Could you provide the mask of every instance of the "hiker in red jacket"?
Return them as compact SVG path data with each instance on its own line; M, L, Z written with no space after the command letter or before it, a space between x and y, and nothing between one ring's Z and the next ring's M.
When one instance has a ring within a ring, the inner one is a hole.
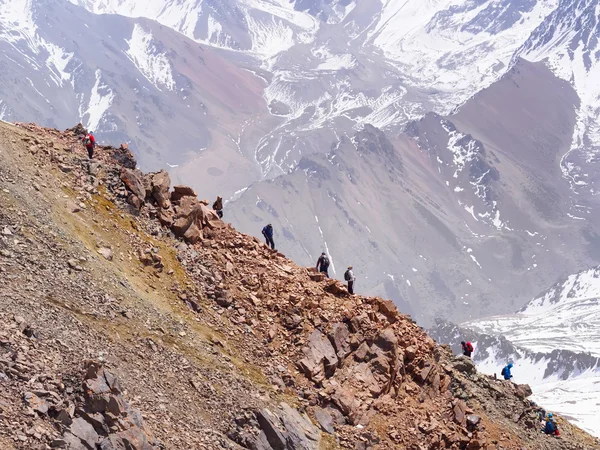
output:
M96 142L92 131L90 131L82 140L82 142L86 148L88 152L89 160L93 159L94 151L96 146Z
M474 351L473 344L472 346L471 342L466 342L462 341L461 344L463 352L463 355L470 357L471 357L472 353Z

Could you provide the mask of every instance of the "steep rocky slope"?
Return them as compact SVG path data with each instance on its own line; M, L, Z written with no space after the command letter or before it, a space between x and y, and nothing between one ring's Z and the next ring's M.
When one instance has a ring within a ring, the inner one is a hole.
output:
M0 444L7 449L69 448L78 449L144 448L357 449L421 448L516 449L594 449L599 443L562 420L563 440L542 436L529 408L528 387L501 382L475 372L470 361L453 357L447 347L439 347L407 316L400 314L389 300L348 295L344 287L296 264L219 220L188 187L171 188L167 173L141 174L127 149L99 148L99 160L88 164L77 142L81 127L62 133L29 125L0 124L0 272L2 276L0 314Z

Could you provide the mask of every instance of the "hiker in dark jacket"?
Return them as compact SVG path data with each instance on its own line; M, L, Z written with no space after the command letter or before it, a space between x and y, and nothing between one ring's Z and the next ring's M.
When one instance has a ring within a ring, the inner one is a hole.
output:
M319 272L324 273L327 278L329 278L328 272L328 268L330 263L329 259L325 252L323 252L319 258L316 265L316 268Z
M271 224L267 224L262 230L262 233L266 240L267 245L270 245L271 249L275 250L275 244L273 240L273 228Z
M349 294L353 295L354 291L353 286L354 288L355 277L353 273L353 267L351 266L350 265L344 275L345 280L348 282L348 290Z
M94 151L96 146L96 142L92 131L91 131L82 138L82 142L86 148L88 152L89 160L93 159Z
M224 218L223 217L223 208L222 197L218 196L216 200L213 204L213 211L214 209L220 219Z
M513 366L512 362L511 364L510 362L507 366L502 369L501 375L503 376L504 380L509 380L514 376L511 374L511 370Z
M473 346L472 346L471 342L467 342L463 341L461 343L462 350L464 355L468 357L471 357L472 353L474 350Z

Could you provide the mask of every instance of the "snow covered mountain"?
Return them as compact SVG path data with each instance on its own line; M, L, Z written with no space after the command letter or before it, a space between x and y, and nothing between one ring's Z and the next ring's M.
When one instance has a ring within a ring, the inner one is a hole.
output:
M434 336L438 341L451 343L456 351L460 352L460 340L471 340L475 346L474 360L482 372L497 373L509 361L514 363L513 375L516 381L528 383L532 386L536 401L548 408L562 413L593 434L600 435L597 420L600 409L600 266L592 269L571 275L534 299L516 314L489 318L464 323L458 327L440 320L433 329Z
M27 121L67 128L80 119L103 141L129 141L145 170L168 166L175 181L190 184L205 196L228 198L226 217L247 233L257 234L265 221L274 223L282 251L307 265L325 248L338 269L351 262L360 276L357 288L391 297L425 324L437 315L462 320L514 310L562 274L575 272L600 258L600 230L595 191L599 105L595 79L598 69L598 4L589 0L171 0L0 0L0 119Z

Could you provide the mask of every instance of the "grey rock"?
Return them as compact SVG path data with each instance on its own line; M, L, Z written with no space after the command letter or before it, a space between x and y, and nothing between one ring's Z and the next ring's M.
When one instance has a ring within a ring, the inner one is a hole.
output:
M472 374L476 373L476 368L473 362L469 357L460 355L455 358L452 363L452 367L456 370L463 373Z
M349 355L351 351L350 338L350 332L346 324L342 323L337 323L333 325L331 336L331 340L335 348L337 356L341 360L345 359Z
M301 414L295 409L285 403L281 403L279 407L272 412L268 409L264 409L257 414L258 421L261 429L261 432L255 443L257 449L288 450L318 450L320 442L320 432L312 423L306 414ZM268 442L269 447L265 446Z
M320 426L322 430L332 435L335 431L334 424L331 414L325 409L318 409L315 414L315 417Z
M281 403L281 420L287 434L286 438L287 448L290 450L318 450L320 439L320 433L310 420L306 414L300 414L296 409L292 408L286 403Z
M286 438L281 429L280 426L279 418L272 413L267 409L263 409L258 415L257 419L260 425L261 429L270 445L273 450L286 450Z

